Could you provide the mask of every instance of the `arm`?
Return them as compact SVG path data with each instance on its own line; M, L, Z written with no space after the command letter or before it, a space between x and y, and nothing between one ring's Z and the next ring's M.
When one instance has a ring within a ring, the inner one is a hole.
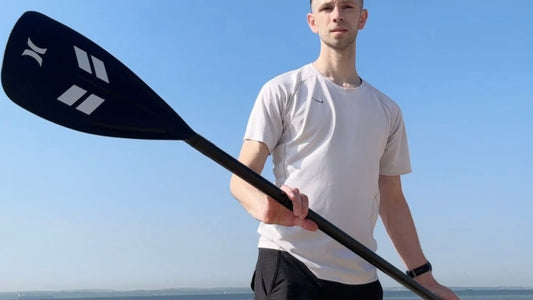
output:
M381 175L379 178L380 200L380 216L389 235L393 243L407 267L410 270L426 263L427 260L422 252L421 248L409 207L402 192L400 176L385 176Z
M269 197L237 176L232 174L230 185L230 190L233 195L247 211L251 215L258 220L268 224L278 224L288 226L293 226L298 225L305 229L314 231L317 230L317 225L312 221L305 219L308 211L308 199L305 194L299 193L298 189L285 186L280 187L287 195L293 204L293 211L289 210L280 204L275 200ZM239 157L239 161L257 173L261 173L269 153L267 146L263 143L255 141L247 140L243 143Z
M385 227L394 245L405 264L407 269L411 270L428 262L422 251L413 220L407 203L402 191L400 176L386 176L380 175L379 180L379 188L381 197L380 208L380 215L383 221ZM451 290L439 284L435 279L431 271L415 277L415 280L443 299L458 299Z

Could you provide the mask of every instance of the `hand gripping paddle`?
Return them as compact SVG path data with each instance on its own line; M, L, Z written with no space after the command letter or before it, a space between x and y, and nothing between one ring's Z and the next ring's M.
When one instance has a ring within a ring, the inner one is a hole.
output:
M96 44L68 27L37 12L26 12L17 22L9 38L4 56L1 76L3 88L10 99L25 109L47 120L72 129L88 133L106 136L140 139L173 140L183 140L191 146L291 210L292 204L283 191L192 130L177 113L146 84L122 63ZM436 296L381 257L316 213L310 210L307 218L315 222L320 230L372 264L391 277L425 299L438 299Z

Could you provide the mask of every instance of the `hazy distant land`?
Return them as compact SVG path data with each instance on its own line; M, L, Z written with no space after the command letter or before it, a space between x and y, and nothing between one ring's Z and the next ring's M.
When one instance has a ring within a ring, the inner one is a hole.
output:
M250 288L234 287L228 287L226 288L182 288L158 290L136 290L126 291L104 290L77 290L55 291L26 291L0 292L0 299L4 300L9 299L56 298L54 299L69 298L87 298L110 297L120 297L165 296L192 295L205 295L228 294L251 294ZM460 292L474 290L478 291L511 290L533 290L533 287L454 287L453 289ZM396 292L406 290L402 287L384 288L385 292Z

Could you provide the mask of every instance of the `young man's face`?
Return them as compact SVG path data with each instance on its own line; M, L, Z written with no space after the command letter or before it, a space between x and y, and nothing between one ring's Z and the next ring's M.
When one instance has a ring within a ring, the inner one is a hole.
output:
M358 30L363 29L368 15L367 10L360 8L360 1L356 0L314 0L312 4L312 12L308 14L308 22L312 31L318 34L323 43L334 49L342 50L354 44L356 39Z

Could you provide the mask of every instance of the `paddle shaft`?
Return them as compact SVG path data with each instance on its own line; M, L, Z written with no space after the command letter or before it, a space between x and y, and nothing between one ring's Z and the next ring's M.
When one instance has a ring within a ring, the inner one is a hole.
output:
M307 218L317 224L320 230L364 259L389 276L424 299L438 299L435 295L370 249L359 242L347 234L327 220L309 208ZM196 134L184 141L206 156L210 158L231 172L274 199L282 205L292 211L292 203L284 192L278 187L255 172L234 158L200 135Z

